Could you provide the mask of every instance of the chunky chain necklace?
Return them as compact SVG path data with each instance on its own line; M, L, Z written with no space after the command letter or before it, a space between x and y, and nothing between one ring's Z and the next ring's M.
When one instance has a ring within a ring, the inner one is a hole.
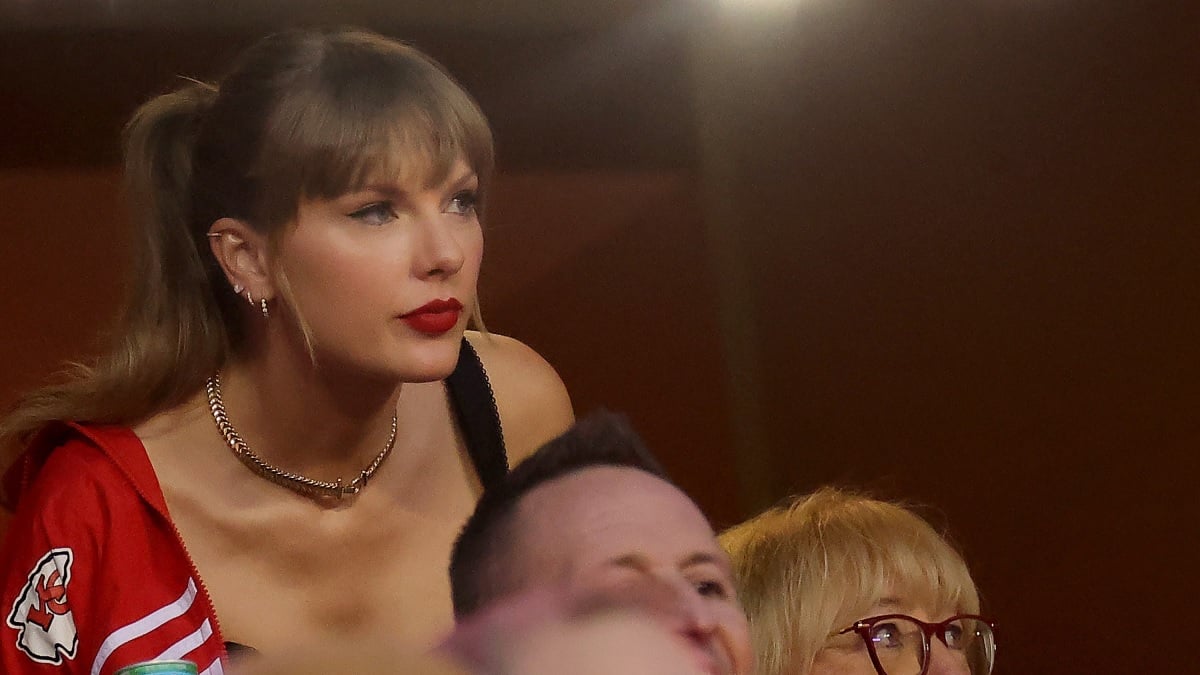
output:
M207 380L206 388L209 406L215 423L227 445L244 464L257 474L283 487L306 496L317 497L335 497L340 500L347 495L356 495L365 487L369 480L393 449L397 433L397 415L392 413L390 436L381 452L351 482L343 483L341 476L334 482L317 480L281 469L269 463L254 453L240 436L228 418L222 399L220 377L218 372Z

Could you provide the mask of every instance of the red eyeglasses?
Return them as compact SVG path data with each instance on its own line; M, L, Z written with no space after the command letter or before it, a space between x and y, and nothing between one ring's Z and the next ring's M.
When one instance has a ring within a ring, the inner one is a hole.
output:
M889 614L862 619L835 634L840 635L853 632L861 638L866 646L873 664L879 675L926 675L930 665L932 640L935 636L947 649L950 658L963 667L962 672L972 675L990 675L993 666L996 647L993 624L980 615L957 615L937 623L928 623L905 614Z

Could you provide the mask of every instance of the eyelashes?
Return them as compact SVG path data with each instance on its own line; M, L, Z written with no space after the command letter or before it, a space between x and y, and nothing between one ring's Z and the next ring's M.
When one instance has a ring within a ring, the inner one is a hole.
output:
M390 201L385 201L369 204L349 214L350 217L360 221L367 225L376 226L380 226L385 224L398 217L394 208Z
M368 204L349 213L348 216L370 226L381 226L399 218L399 210L393 200L382 200ZM446 214L468 217L476 214L479 198L476 190L461 190L453 195L446 203L442 211Z
M446 210L448 212L455 213L461 215L469 215L476 212L479 200L478 193L473 190L462 190L452 197Z

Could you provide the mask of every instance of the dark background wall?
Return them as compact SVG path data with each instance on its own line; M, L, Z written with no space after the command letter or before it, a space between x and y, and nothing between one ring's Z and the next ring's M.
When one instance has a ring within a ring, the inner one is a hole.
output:
M716 521L726 525L789 493L835 481L918 502L961 543L1001 631L1000 673L1132 673L1189 672L1187 613L1197 593L1199 499L1195 492L1200 400L1200 231L1200 13L1195 2L1077 0L813 1L770 15L718 11L701 3L549 3L542 11L478 10L478 3L450 2L444 14L356 5L335 16L412 39L446 64L476 95L496 125L502 167L489 224L483 295L490 328L525 339L560 369L580 412L602 405L625 410ZM246 16L165 16L134 2L126 10L33 18L26 3L0 4L8 21L0 48L0 289L0 405L43 377L63 358L84 353L119 295L126 234L114 167L118 126L139 99L170 86L174 73L211 77L237 48L284 20L268 11ZM329 19L331 12L302 1L290 21Z

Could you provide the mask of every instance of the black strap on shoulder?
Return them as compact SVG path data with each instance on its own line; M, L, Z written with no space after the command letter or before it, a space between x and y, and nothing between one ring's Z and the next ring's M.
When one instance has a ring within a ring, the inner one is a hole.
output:
M461 344L460 354L455 370L445 381L450 398L464 436L469 454L485 491L494 486L502 480L509 470L500 418L491 385L478 355L465 337Z

